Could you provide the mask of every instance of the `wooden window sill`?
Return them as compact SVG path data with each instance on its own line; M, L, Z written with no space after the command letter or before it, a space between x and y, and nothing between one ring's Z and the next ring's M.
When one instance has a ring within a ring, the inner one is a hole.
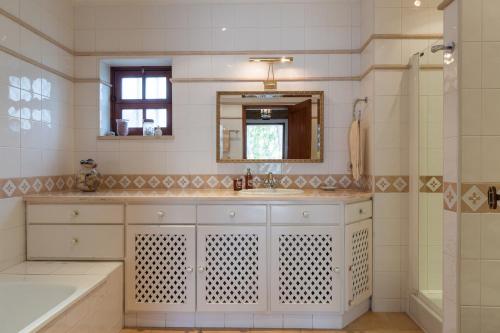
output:
M130 135L132 136L99 136L98 135L97 140L130 140L145 141L166 140L170 140L174 139L174 135L153 136L135 136Z

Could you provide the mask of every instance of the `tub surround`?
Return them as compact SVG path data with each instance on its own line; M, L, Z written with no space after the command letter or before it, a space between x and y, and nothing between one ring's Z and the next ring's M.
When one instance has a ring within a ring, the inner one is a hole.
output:
M123 321L122 303L123 299L123 264L119 262L98 263L94 262L25 262L0 272L0 300L7 300L11 291L14 297L8 304L10 310L3 313L17 320L9 320L5 318L0 321L0 331L5 332L20 332L24 333L35 332L53 333L86 329L93 332L101 331L112 332L120 332ZM22 311L20 314L12 311ZM18 291L14 290L18 286ZM36 301L32 297L37 297Z

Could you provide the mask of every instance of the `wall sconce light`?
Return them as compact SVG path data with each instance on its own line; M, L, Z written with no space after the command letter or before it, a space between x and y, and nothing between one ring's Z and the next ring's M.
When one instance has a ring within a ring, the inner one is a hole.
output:
M264 90L277 90L277 81L274 74L274 63L289 63L293 62L293 57L282 57L253 57L249 58L249 62L263 62L268 64L268 70L267 79L263 81L264 86Z

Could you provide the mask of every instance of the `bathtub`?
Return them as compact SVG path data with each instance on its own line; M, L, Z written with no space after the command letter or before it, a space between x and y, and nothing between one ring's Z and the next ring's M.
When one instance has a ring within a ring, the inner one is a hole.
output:
M0 273L0 333L56 332L65 329L75 329L79 326L99 325L109 327L115 326L121 328L122 305L108 302L119 302L120 297L113 297L117 300L106 299L113 292L120 292L122 273L121 263L81 263L27 262ZM100 321L96 322L98 311L106 313L106 318L102 313ZM100 305L109 309L98 309ZM112 317L110 313L111 307L114 311Z

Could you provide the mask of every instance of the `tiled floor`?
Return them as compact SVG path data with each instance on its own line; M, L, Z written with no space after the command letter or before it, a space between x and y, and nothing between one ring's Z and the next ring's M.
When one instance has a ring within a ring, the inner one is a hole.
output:
M406 314L400 313L375 313L369 312L351 324L343 330L317 330L320 332L355 333L423 333L419 328ZM312 333L312 330L284 330L280 329L272 330L221 330L210 329L202 331L209 333L238 333L242 332L271 333L296 333L300 331L300 333ZM181 332L192 333L198 332L195 330L164 330L166 329L152 330L124 329L122 333L177 333Z

